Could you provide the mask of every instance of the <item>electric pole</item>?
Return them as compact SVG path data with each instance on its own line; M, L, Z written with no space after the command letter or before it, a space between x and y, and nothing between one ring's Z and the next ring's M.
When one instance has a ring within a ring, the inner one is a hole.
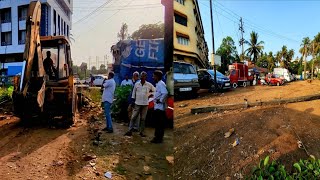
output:
M311 76L311 80L313 80L314 71L314 67L315 55L315 41L313 41L313 52L312 50L313 55L312 60L312 68L311 72L312 72Z
M212 60L214 64L213 67L214 65L214 87L215 89L213 90L217 91L217 87L216 72L216 65L214 59L215 52L214 41L214 36L213 21L213 11L212 4L212 0L210 0L210 9L211 21L211 25L212 41Z
M240 42L239 40L241 47L242 45L242 53L240 57L240 61L243 62L244 60L244 40L243 35L244 31L242 17L240 19L239 29L241 33L241 37Z
M306 58L307 54L306 49L307 44L306 46L305 44L304 49L305 56L304 59L304 80L306 80L306 65L307 67Z

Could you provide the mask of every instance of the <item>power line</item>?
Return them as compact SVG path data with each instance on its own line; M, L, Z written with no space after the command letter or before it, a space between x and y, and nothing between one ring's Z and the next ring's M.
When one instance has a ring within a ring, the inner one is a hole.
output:
M109 0L107 1L97 8L90 13L79 20L74 23L75 24L76 24L86 19L98 11L103 7L104 7L109 4L112 0Z

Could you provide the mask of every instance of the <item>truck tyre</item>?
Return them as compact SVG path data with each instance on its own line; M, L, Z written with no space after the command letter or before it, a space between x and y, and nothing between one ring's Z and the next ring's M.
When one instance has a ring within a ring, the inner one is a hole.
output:
M248 84L244 81L242 85L244 86L242 87L246 87L247 85Z
M237 88L238 84L237 83L233 83L232 86L234 89Z

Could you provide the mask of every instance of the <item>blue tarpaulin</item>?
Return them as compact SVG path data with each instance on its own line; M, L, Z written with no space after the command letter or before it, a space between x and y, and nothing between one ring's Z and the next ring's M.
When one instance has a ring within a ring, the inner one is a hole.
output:
M14 76L22 72L22 66L8 66L7 76Z
M130 78L132 76L133 72L137 71L140 73L143 71L147 72L148 76L147 77L147 81L153 83L152 76L153 72L158 69L159 70L164 71L164 39L142 39L138 40L130 40L120 41L116 46L120 49L121 58L120 67L114 67L116 77L115 78L117 84L120 84L127 74Z

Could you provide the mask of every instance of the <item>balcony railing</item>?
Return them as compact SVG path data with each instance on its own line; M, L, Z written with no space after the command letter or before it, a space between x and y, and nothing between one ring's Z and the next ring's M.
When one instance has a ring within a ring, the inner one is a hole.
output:
M2 22L0 23L11 23L11 19L4 19L0 21Z
M1 42L1 46L5 46L12 45L12 42Z
M19 40L18 43L19 45L24 44L25 44L25 40Z

